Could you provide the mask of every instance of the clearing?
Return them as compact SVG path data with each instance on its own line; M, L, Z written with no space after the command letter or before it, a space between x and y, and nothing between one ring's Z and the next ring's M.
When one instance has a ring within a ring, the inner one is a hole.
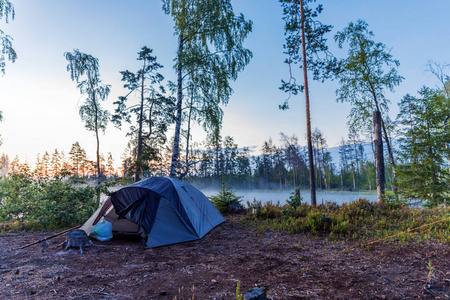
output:
M271 231L265 232L242 222L235 216L230 216L226 222L213 230L201 240L145 250L137 239L116 238L108 242L93 242L102 247L86 247L82 255L76 248L64 252L59 244L66 239L64 235L51 239L47 248L37 245L21 250L10 250L51 235L53 233L4 233L0 235L0 299L193 299L235 299L237 283L241 282L241 294L254 286L263 286L268 289L267 296L273 299L450 299L450 246L432 243L402 245L394 240L389 243L376 243L368 249L355 245L355 241L331 240L325 237L302 234L290 234Z

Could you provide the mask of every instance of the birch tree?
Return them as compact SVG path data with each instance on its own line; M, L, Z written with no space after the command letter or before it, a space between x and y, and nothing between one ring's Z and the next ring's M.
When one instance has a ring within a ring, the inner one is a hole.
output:
M0 71L3 75L5 74L6 62L8 60L14 63L17 58L17 54L15 50L12 45L13 38L5 33L4 31L0 29ZM0 0L0 20L5 20L5 23L9 23L10 20L14 20L15 14L14 8L12 4L9 0Z
M249 50L243 47L243 43L252 28L252 22L245 19L243 15L235 15L230 0L162 0L164 12L173 17L175 24L175 33L178 38L178 46L175 67L177 74L176 92L177 96L176 107L175 131L170 172L170 177L176 177L180 150L180 137L182 121L183 97L185 88L189 87L201 102L201 111L206 113L212 110L219 113L210 125L214 127L220 127L222 113L218 104L227 104L232 92L230 81L236 80L238 75L250 61L252 54ZM205 122L209 122L208 115L205 114Z
M359 20L355 23L351 22L348 26L335 35L335 39L338 44L339 48L343 48L345 44L348 44L348 57L342 61L342 71L339 76L340 87L336 92L338 102L349 102L352 106L349 117L349 125L358 128L368 127L372 119L372 115L379 112L381 119L381 126L383 135L388 151L390 161L394 172L395 164L391 142L389 138L386 120L390 102L385 96L386 91L393 92L395 87L399 85L404 78L396 72L400 62L394 59L392 55L385 45L371 40L374 36L373 32L368 29L368 25L364 20Z
M12 40L13 40L11 36L7 35L0 28L0 72L5 75L6 59L14 63L18 55L12 46ZM11 18L12 21L15 16L14 8L10 1L6 0L0 0L0 22L3 18L7 24ZM0 122L2 122L3 116L0 110ZM0 134L0 147L2 144L2 139Z
M98 59L90 55L83 53L77 49L72 52L67 52L63 54L68 62L67 70L70 74L72 81L76 81L78 85L77 86L81 94L87 97L83 105L80 107L79 112L81 118L85 123L85 127L88 131L92 131L95 133L96 141L96 155L97 183L100 184L100 177L101 173L100 166L100 147L99 132L101 129L104 133L107 124L110 118L110 115L108 111L102 109L100 102L106 100L110 92L110 85L105 84L100 80L100 76Z

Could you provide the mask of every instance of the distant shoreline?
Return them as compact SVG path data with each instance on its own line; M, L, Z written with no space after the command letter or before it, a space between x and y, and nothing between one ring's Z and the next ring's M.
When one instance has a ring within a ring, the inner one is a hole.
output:
M262 205L271 202L275 205L278 201L280 205L284 205L291 195L294 190L293 189L279 190L238 189L237 189L235 189L235 194L238 196L243 196L242 201L245 205L246 202L261 201ZM334 191L318 190L316 193L317 204L322 204L322 202L335 202L339 204L347 203L361 198L365 198L371 201L375 202L377 199L376 191ZM310 202L310 194L309 190L301 190L300 194L306 204ZM218 193L218 189L203 189L202 192L208 197Z

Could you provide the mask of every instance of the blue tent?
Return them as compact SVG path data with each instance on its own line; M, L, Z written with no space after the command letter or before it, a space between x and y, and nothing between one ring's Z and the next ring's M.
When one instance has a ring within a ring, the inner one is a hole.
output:
M142 237L147 239L146 246L148 248L161 246L176 243L200 239L213 228L226 220L223 217L207 197L197 189L191 185L175 179L163 177L153 177L138 182L123 188L115 192L110 195L111 202L114 207L116 214L123 219L123 217L136 224L138 228L138 232Z

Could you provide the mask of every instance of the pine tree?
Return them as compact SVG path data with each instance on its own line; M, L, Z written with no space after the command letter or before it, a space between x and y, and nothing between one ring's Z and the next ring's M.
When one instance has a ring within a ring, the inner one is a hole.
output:
M74 171L77 178L80 174L80 170L82 170L81 175L84 175L84 169L85 153L78 142L75 142L72 146L72 147L69 153L70 157L71 165L71 170Z
M119 97L119 101L114 102L117 106L112 120L119 128L124 120L131 124L129 136L133 139L136 146L134 163L135 181L139 181L144 170L148 169L148 161L156 159L157 148L161 148L167 142L166 133L169 126L173 121L174 103L172 97L164 97L165 90L161 84L164 78L158 71L163 66L157 63L157 57L152 55L153 50L144 46L138 54L137 60L142 61L142 68L134 73L128 70L120 72L122 76L122 81L125 82L124 87L129 90L126 96ZM137 93L138 99L137 104L129 101L133 93ZM131 120L133 116L136 120Z
M108 152L107 160L106 165L106 175L110 175L111 176L116 175L116 171L114 167L114 160L111 152Z
M222 184L218 194L214 196L211 196L210 199L212 202L221 213L225 213L230 211L230 206L235 206L239 207L240 205L241 200L242 196L237 196L236 197L235 192L231 187L227 187L229 186L222 175Z
M60 174L62 165L61 157L60 154L56 148L55 151L52 155L51 162L51 172L53 176Z
M42 157L41 163L42 165L42 174L44 177L48 177L52 174L50 174L51 170L50 157L49 153L46 151Z
M290 76L288 82L282 81L281 89L289 93L289 97L280 108L285 109L289 108L288 103L291 94L295 95L300 91L305 92L306 120L306 132L308 147L308 154L310 182L311 205L316 205L316 190L315 183L314 164L310 110L309 88L308 79L308 71L312 72L313 79L322 81L332 76L334 72L338 71L338 62L331 54L326 43L327 39L323 36L332 30L332 26L323 24L317 20L318 15L323 11L323 6L319 4L315 9L310 7L316 0L280 0L283 7L283 11L285 23L285 28L286 42L284 46L289 57L284 61L289 64ZM303 72L303 85L298 84L292 72L291 65L298 62Z
M428 206L433 206L444 203L449 204L448 192L450 189L450 173L447 165L447 159L450 154L450 150L446 148L446 143L450 137L443 126L445 118L450 114L450 101L441 92L424 87L419 92L420 97L415 97L407 95L403 98L400 104L400 112L398 118L399 122L403 125L403 135L400 139L400 160L401 164L398 168L398 180L397 184L399 193L404 199L425 200Z
M10 163L8 155L2 154L1 158L0 159L0 165L1 171L0 176L5 176L9 171Z

